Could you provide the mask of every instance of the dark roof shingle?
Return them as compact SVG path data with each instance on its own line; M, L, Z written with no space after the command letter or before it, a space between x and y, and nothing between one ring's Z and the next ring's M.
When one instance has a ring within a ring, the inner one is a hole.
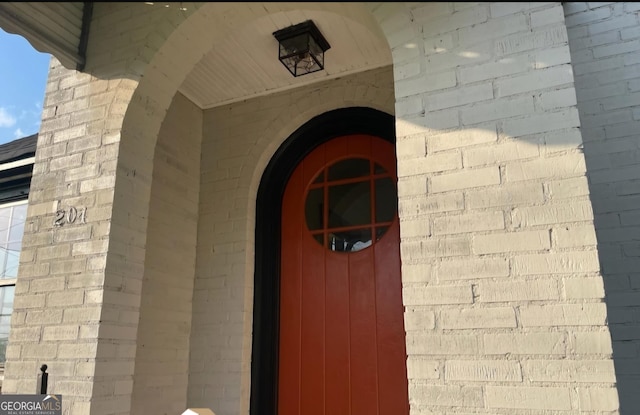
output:
M35 155L38 133L25 137L0 145L0 164L34 156Z

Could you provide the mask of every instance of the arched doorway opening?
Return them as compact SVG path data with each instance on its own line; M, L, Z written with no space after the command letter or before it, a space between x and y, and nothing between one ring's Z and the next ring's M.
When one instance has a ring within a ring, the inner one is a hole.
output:
M392 154L395 142L394 117L375 109L358 107L333 110L316 117L301 127L290 136L278 150L265 170L257 195L256 224L256 246L254 286L254 303L251 381L251 407L250 411L251 415L278 414L279 347L280 343L281 271L282 267L281 246L283 197L287 184L295 169L314 149L337 138L352 135L370 135L392 144L389 148ZM402 342L402 363L404 371L406 366L404 359L404 342ZM406 397L406 386L402 386L403 392ZM403 372L405 382L407 373ZM399 313L402 313L401 303ZM395 153L393 159L395 165Z

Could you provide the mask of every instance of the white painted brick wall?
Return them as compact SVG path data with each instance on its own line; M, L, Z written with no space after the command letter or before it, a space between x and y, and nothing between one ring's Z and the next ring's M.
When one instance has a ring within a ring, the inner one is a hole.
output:
M628 219L640 214L640 188L636 185L640 175L639 140L640 128L640 103L637 86L640 81L640 21L638 17L638 3L628 2L598 3L573 2L564 4L569 34L569 43L574 64L576 92L584 139L584 149L595 218L595 235L581 229L583 237L573 242L565 241L559 227L556 233L557 241L563 245L582 243L597 237L605 287L594 287L588 291L572 290L570 295L605 295L612 338L621 408L628 413L640 412L640 402L637 392L640 387L640 336L634 335L640 328L640 320L636 312L640 302L640 285L634 283L640 276L640 260L638 251L627 249L637 244L638 223ZM585 410L609 410L613 407L611 391L594 392L585 390L580 392L580 403Z
M423 359L425 355L474 355L478 353L479 347L479 342L477 338L473 336L465 335L449 334L443 335L433 334L423 329L423 330L407 331L407 352L410 359L423 355Z
M141 301L145 305L140 312L137 340L136 365L133 381L132 413L181 413L187 406L187 392L189 369L188 351L190 337L192 302L195 272L200 164L200 149L202 134L202 111L181 95L177 94L168 112L159 134L154 159L153 185L151 191L151 203L147 239L144 277L145 281Z
M396 84L400 93L397 109L398 160L404 293L411 403L414 413L507 413L516 415L552 411L617 410L617 401L610 394L615 377L607 335L607 311L605 307L585 159L564 10L560 3L419 3L408 5L415 33L422 33L422 39L406 39L405 44L421 45L421 55L403 53L404 43L393 44L394 59L402 54L404 68L414 63ZM578 337L582 340L595 331L601 334L591 340L593 347L575 348ZM421 232L414 232L415 221L427 221ZM580 400L574 391L584 387ZM612 112L620 103L611 101ZM415 72L422 62L422 72Z
M487 407L493 409L527 410L542 411L562 410L567 411L572 409L571 394L570 388L564 387L555 387L549 386L541 387L535 386L486 386L485 391L485 395Z
M445 376L446 380L467 382L498 381L511 381L518 382L522 381L522 371L519 362L515 361L482 360L484 361L474 360L470 361L466 360L448 360L445 365Z

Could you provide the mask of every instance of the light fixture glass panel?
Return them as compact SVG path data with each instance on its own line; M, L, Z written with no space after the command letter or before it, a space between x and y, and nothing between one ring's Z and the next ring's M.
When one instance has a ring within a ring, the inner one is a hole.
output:
M284 56L296 54L307 51L309 47L309 37L308 33L303 33L288 38L280 41L280 52L281 56Z

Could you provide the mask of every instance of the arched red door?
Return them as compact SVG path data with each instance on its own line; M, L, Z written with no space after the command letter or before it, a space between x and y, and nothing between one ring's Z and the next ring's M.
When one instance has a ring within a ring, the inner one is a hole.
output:
M399 226L397 217L396 166L394 146L386 140L371 135L349 135L333 139L318 146L296 167L286 186L283 199L280 294L280 319L278 379L278 415L405 415L409 413L407 383L405 337L401 291L399 241Z

